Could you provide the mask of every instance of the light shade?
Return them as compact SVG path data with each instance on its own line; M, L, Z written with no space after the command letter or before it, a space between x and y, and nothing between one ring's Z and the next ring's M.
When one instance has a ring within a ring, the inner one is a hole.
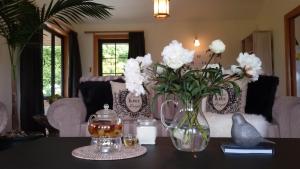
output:
M196 37L194 41L194 46L197 47L201 46L200 45L200 42Z
M169 12L169 1L171 0L154 0L154 17L164 19L162 18L166 18L170 15Z

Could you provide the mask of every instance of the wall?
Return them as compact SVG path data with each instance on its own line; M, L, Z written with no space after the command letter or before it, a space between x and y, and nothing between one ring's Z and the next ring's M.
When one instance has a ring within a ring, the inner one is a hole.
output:
M295 17L295 32L296 40L298 41L298 45L295 46L296 52L296 58L297 56L296 63L296 74L297 90L297 96L300 97L300 43L299 45L300 41L300 17L299 15L296 19Z
M103 31L112 30L145 30L146 46L146 51L152 54L156 61L160 61L160 54L164 46L166 46L171 40L176 39L182 42L185 47L193 49L193 41L195 36L197 35L201 42L200 50L205 50L211 41L217 38L219 38L223 40L227 46L227 49L223 57L222 62L226 65L233 64L240 50L241 46L240 41L249 34L256 29L263 30L269 30L273 31L273 38L275 70L275 74L280 77L280 83L278 95L286 95L285 61L284 36L284 15L300 4L300 0L265 0L262 12L260 13L258 18L254 21L249 20L245 21L236 20L230 21L217 20L211 21L185 22L175 23L164 21L153 23L121 24L112 24L106 23L91 25L92 24L74 26L74 28L79 34L79 39L82 61L84 75L90 75L89 68L92 67L93 59L93 34L85 34L84 31L93 30ZM10 66L7 48L3 39L0 39L0 101L4 103L11 113L11 89Z
M278 95L286 95L286 77L285 54L285 46L284 23L284 15L295 8L299 5L300 5L300 0L265 0L264 7L263 5L262 11L259 15L257 23L259 29L271 30L273 33L273 43L274 63L275 75L277 75L280 79L280 84L278 90Z
M108 30L144 30L146 39L146 50L154 56L156 60L159 60L160 54L164 46L173 39L176 39L183 42L184 46L191 49L193 48L192 42L195 35L197 35L202 43L201 50L204 50L213 39L220 38L224 41L227 46L227 50L222 61L225 65L232 64L240 50L240 40L255 30L271 30L273 33L273 45L274 63L275 75L280 78L280 83L278 89L277 95L286 95L286 77L284 33L284 15L293 9L300 5L300 0L265 0L261 11L256 21L223 21L217 20L210 22L204 21L180 23L171 23L163 21L155 23L123 24L112 24L106 23L95 25L81 25L75 26L75 30L79 32L79 38L81 49L84 75L90 75L89 70L92 65L93 47L92 34L85 34L82 32L89 30L107 31Z
M3 38L0 38L0 101L4 103L6 106L9 112L9 115L11 115L11 73L10 62L7 47L6 43ZM7 128L10 128L11 124L11 120L9 120L9 124L8 124Z
M229 65L235 63L235 60L241 50L241 40L251 33L256 28L255 21L241 21L237 20L231 21L225 21L218 20L214 21L192 22L175 22L162 21L154 23L123 24L111 24L107 23L99 24L88 24L75 26L74 28L79 34L79 43L81 52L83 71L83 75L92 75L89 71L93 64L93 34L87 34L83 31L116 31L144 30L145 34L146 48L146 52L151 53L155 61L161 61L160 54L164 47L172 40L177 40L183 43L184 47L191 49L194 49L193 42L196 34L201 41L201 45L197 52L202 52L207 49L207 48L211 41L218 38L222 39L227 46L226 51L221 62L225 65Z

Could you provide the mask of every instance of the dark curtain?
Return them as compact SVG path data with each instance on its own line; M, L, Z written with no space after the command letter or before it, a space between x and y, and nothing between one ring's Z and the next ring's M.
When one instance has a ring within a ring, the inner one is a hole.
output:
M76 32L71 31L69 34L69 72L68 89L69 97L77 97L78 95L79 84L79 80L82 75L81 63L79 47L78 43L77 34Z
M38 32L40 33L35 34L30 41L26 46L23 51L21 55L20 62L20 85L21 103L20 108L21 128L25 131L42 131L40 126L34 121L33 116L38 115L43 115L44 113L43 93L42 92L43 87L42 76L43 61L42 56L42 46L43 42L42 37L42 32Z
M128 58L136 58L138 56L144 56L145 54L145 45L144 32L129 32L129 49Z

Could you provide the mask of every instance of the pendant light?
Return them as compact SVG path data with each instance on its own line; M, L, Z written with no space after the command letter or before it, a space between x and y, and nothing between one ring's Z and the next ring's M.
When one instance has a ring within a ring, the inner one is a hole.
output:
M168 17L170 16L169 11L169 4L170 0L154 0L154 17L159 19L163 19Z

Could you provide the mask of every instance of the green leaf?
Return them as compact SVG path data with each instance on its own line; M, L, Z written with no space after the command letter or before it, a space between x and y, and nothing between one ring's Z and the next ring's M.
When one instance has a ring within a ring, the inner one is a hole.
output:
M91 0L56 0L58 1L51 0L49 5L44 4L41 9L35 5L34 1L30 0L0 0L0 35L4 37L7 41L9 46L13 48L18 47L19 50L22 50L34 34L42 29L45 23L50 23L55 25L61 28L64 28L63 23L69 25L73 23L79 23L85 21L83 20L89 18L106 19L111 15L109 11L114 8L105 5L96 3Z
M196 95L200 94L201 89L199 88L194 88L191 93L192 93L192 96L196 96Z

